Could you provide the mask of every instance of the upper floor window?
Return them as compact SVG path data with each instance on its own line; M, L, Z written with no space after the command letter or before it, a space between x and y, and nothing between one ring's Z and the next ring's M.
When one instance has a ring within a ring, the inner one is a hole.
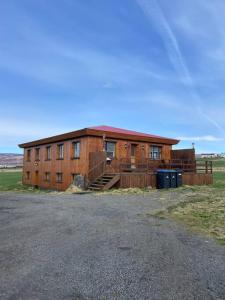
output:
M36 162L38 160L40 160L40 148L35 148L35 158Z
M79 158L80 156L80 142L73 142L73 158Z
M156 159L161 159L162 157L162 147L160 146L150 146L150 158L153 159L158 160Z
M111 158L111 159L115 157L115 155L116 143L114 142L106 142L105 145L105 149L107 156L107 158Z
M46 160L51 160L51 146L47 146L46 149Z
M26 160L29 161L31 160L31 149L28 149L26 155Z
M58 159L63 159L64 157L64 144L59 144L58 147Z

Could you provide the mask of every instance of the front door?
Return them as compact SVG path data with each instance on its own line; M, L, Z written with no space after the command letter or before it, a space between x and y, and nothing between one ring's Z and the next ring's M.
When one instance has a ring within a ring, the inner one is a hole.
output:
M135 144L131 144L131 168L135 168L136 166L136 151L137 145Z
M37 188L39 185L39 171L35 171L35 184L34 184Z

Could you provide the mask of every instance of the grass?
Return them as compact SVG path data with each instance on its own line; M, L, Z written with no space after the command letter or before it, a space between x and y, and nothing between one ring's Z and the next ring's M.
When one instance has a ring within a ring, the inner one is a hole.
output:
M208 161L212 161L213 165L214 172L215 171L219 171L224 172L225 170L225 158L211 158L213 159L209 158L211 159L198 159L197 161L202 163L203 162Z
M215 172L213 176L214 176L214 180L213 187L216 188L221 189L225 189L225 172Z
M214 184L211 186L201 186L185 187L179 190L179 191L184 197L182 202L174 206L171 206L165 210L157 212L155 215L161 218L169 218L175 220L184 224L192 231L201 233L207 236L210 236L214 238L221 244L225 245L225 173L219 172L214 173Z
M11 171L0 171L0 191L23 191L23 192L27 191L31 191L40 192L40 190L38 189L36 189L30 186L24 185L22 183L22 172L20 171L15 171L9 170Z

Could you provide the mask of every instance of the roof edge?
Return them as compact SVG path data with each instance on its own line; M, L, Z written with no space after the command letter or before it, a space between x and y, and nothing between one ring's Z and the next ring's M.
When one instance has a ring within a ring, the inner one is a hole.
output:
M24 143L17 145L21 148L26 148L38 146L46 144L50 144L65 141L63 140L68 140L84 136L97 136L99 137L104 135L104 134L109 138L116 138L126 140L145 142L150 142L160 144L175 145L179 143L180 141L176 139L155 136L151 137L147 137L139 135L113 132L100 130L89 128L86 128L66 133L49 137L42 139L36 140L29 142Z

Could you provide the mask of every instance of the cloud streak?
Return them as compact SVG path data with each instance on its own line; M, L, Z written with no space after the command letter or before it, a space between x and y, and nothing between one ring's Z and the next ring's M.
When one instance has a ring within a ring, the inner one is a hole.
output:
M196 91L196 89L188 68L179 46L179 44L175 35L160 6L157 0L136 0L139 5L145 14L155 25L160 34L166 48L170 60L175 69L179 75L179 78L182 82L186 88L189 87L189 92L191 96L194 101L194 106L197 112L200 116L204 118L212 125L221 133L225 136L225 131L223 127L214 119L204 112L202 108L202 99Z
M176 138L182 141L196 141L213 142L217 142L224 141L224 138L216 137L211 135L208 135L204 136L198 136L188 137L184 136L178 137Z

